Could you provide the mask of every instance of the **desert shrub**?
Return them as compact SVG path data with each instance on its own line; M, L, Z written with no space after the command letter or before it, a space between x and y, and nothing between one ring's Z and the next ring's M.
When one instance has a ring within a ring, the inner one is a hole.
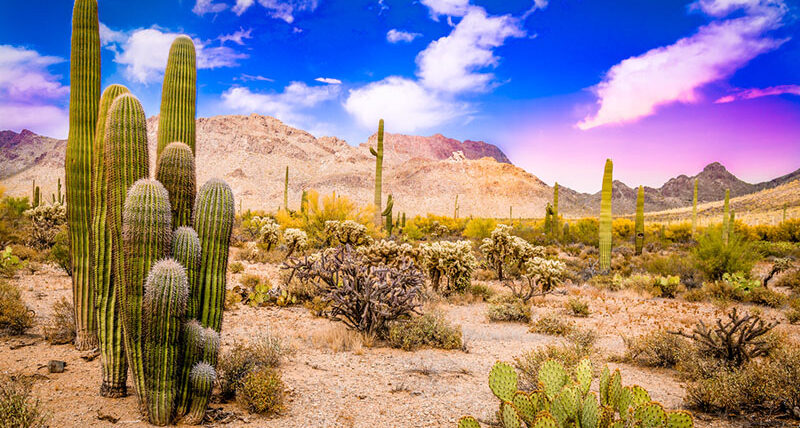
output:
M326 237L325 242L332 246L339 245L349 245L356 246L369 244L371 239L365 226L352 220L338 221L332 220L325 223L324 233Z
M789 219L780 223L778 227L778 235L781 240L788 241L795 243L800 242L800 218L792 218L794 219Z
M467 222L463 232L463 236L469 238L481 240L489 237L492 230L494 230L497 224L495 220L490 218L473 218Z
M407 243L399 244L395 241L387 240L384 239L375 241L365 246L358 247L357 250L371 265L391 265L396 266L409 261L417 261L418 257L418 251L414 249L411 245Z
M780 308L784 306L788 299L786 295L777 291L759 286L751 290L747 295L745 300L752 303L768 306L774 308Z
M39 401L31 396L32 383L30 379L24 378L18 376L0 375L0 426L11 428L44 428L48 426L47 422L47 418L40 405Z
M8 278L14 277L16 275L17 271L25 267L25 262L22 261L14 254L11 246L7 246L4 250L0 251L0 276Z
M687 243L693 240L691 222L682 222L680 223L670 224L665 227L664 234L664 239L674 243Z
M575 316L582 317L586 317L590 315L589 306L587 302L577 297L573 297L568 299L567 303L567 307L571 312Z
M599 223L597 218L585 218L570 223L570 237L577 242L584 244L584 245L596 247L599 240L599 236L598 232L599 228Z
M221 356L218 363L219 384L222 397L227 400L234 396L242 381L247 374L261 368L276 368L281 364L288 350L282 340L268 333L263 334L247 344L239 343L234 344L233 348Z
M734 233L729 238L727 244L724 242L721 231L717 228L708 230L699 238L698 243L693 252L698 268L703 271L708 278L712 280L722 279L724 274L742 273L748 277L758 256L758 255L749 243Z
M275 296L270 279L254 274L245 274L240 278L239 285L233 287L232 291L239 294L241 297L240 301L254 307L266 305L274 300ZM232 301L238 300L232 298Z
M43 327L43 333L45 340L54 345L72 343L76 335L76 328L73 303L68 299L64 297L53 305L51 317Z
M425 347L445 349L458 349L462 347L462 334L460 326L453 326L441 312L430 312L407 320L397 321L391 324L388 330L387 339L391 346L409 351Z
M664 255L653 255L649 254L645 256L641 266L643 270L653 275L660 276L678 276L681 282L689 288L699 287L703 281L703 273L697 269L696 262L683 251L678 251Z
M261 367L248 373L242 380L236 391L236 399L239 404L250 412L260 414L266 416L272 416L281 413L284 409L285 391L285 387L281 379L280 372L273 368L265 367Z
M30 208L28 197L14 198L16 197L3 197L4 189L0 186L0 248L15 243L22 243L27 241L24 232L28 229L25 227L26 219L23 213Z
M518 298L512 295L497 295L490 299L487 306L487 316L490 321L505 322L521 322L526 323L530 321L531 317L531 309L529 304Z
M800 297L796 297L791 299L789 303L789 309L785 313L787 319L791 324L795 324L800 323Z
M240 262L237 261L230 264L229 267L230 272L234 274L242 273L244 270L244 265Z
M680 277L676 276L671 276L665 277L661 276L661 277L656 278L653 287L654 294L661 297L674 298L679 290L681 285L680 281Z
M800 269L792 269L792 270L785 272L777 277L777 278L774 282L774 286L779 287L785 287L793 290L796 292L800 292Z
M238 252L236 257L238 261L239 260L246 261L250 263L264 263L266 260L263 254L255 242L245 242L242 248Z
M567 336L575 330L575 325L561 317L556 313L550 313L541 317L531 326L530 331L535 333L558 336Z
M285 242L288 250L286 257L287 259L293 255L297 251L303 251L307 249L309 245L308 235L303 230L294 228L289 228L284 231L283 236Z
M566 342L562 344L551 344L542 349L538 349L527 352L515 358L515 366L520 372L520 383L526 391L538 389L538 374L540 366L547 360L554 359L563 363L568 370L572 370L580 361L593 353L596 336L592 330L580 330L566 337Z
M685 354L688 345L687 340L675 334L660 329L651 331L642 335L630 338L623 337L626 347L624 359L631 362L642 365L652 367L662 367L671 368L676 366Z
M491 298L496 294L494 290L484 283L474 282L466 289L466 293L471 295L483 301L487 301Z
M423 284L423 276L412 263L405 263L398 267L372 266L355 250L348 245L336 249L321 252L313 257L307 257L302 260L290 259L283 267L290 269L299 280L311 283L317 287L317 294L330 306L325 315L333 319L338 320L353 329L373 335L379 335L385 331L389 322L406 317L417 310L420 304L419 299L420 291Z
M0 280L0 332L4 332L13 335L23 334L25 331L33 326L35 316L32 310L26 306L21 297L19 289L14 285Z
M55 241L55 236L66 223L66 209L64 205L58 204L42 204L24 212L25 216L30 219L30 240L29 244L40 249L51 247Z
M623 218L618 218L613 220L612 225L612 237L613 241L618 242L625 242L630 240L633 238L634 234L635 223L632 220Z
M260 239L263 227L270 223L274 223L273 219L267 216L257 215L253 215L249 211L248 214L243 217L239 228L242 240L249 241L256 241Z
M474 256L471 245L469 241L441 241L432 243L422 243L419 247L419 258L421 267L426 271L434 289L445 294L463 291L470 284L473 271L477 265L477 261ZM442 278L446 280L442 285Z
M307 235L310 246L318 247L327 244L330 237L329 232L326 228L327 221L335 221L341 223L352 221L365 227L367 235L372 235L376 234L372 220L374 216L374 207L370 206L360 207L345 196L333 194L321 196L317 191L312 189L307 192L307 202L305 211L295 212L282 210L275 214L275 218L284 229L294 228L303 230Z
M765 240L766 238L759 237L761 239L752 243L754 250L766 257L782 258L793 257L795 258L800 257L800 247L795 243L783 241L777 242L770 242Z
M72 269L69 246L69 236L67 227L63 227L56 235L54 239L54 243L49 252L50 257L54 263L64 271L67 275L72 276Z

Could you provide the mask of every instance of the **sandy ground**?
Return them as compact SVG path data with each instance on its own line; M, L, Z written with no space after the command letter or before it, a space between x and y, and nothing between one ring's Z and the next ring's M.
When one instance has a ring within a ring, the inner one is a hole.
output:
M225 314L223 326L223 351L237 341L246 341L266 331L283 338L294 350L282 368L284 381L289 389L286 413L277 418L268 419L247 414L234 404L211 404L228 417L225 426L296 427L455 427L458 417L469 414L485 420L490 419L498 404L487 386L487 374L496 360L510 360L525 352L563 339L528 332L528 325L513 323L489 323L485 316L485 303L459 305L445 304L439 305L451 321L462 326L467 351L422 350L411 352L387 348L366 348L353 352L337 352L314 346L311 338L315 333L333 327L334 322L313 316L306 308L253 308L241 305ZM0 338L0 372L37 375L34 392L49 414L51 427L106 426L147 427L136 409L136 398L108 399L99 396L100 359L87 362L71 345L51 346L42 340L37 326L28 337ZM722 314L723 310L711 304L648 298L629 291L611 293L588 287L567 287L567 294L581 294L589 303L592 314L587 318L571 318L563 307L568 295L552 295L534 305L534 319L554 310L578 325L595 329L598 334L598 352L601 358L624 353L623 335L637 335L656 326L681 327ZM20 286L25 300L36 312L39 324L50 314L52 304L62 297L71 295L69 278L49 266L33 275L26 273L13 280ZM622 370L624 384L640 384L668 408L681 408L685 387L671 370L656 370L621 364L609 364ZM746 426L741 423L705 415L696 415L696 427ZM276 266L246 264L246 273L258 273L277 280ZM47 373L46 363L51 359L67 361L66 372L59 374ZM779 328L796 337L800 337L800 327L784 325ZM762 308L763 316L785 321L778 312ZM229 287L237 283L239 275L229 275Z

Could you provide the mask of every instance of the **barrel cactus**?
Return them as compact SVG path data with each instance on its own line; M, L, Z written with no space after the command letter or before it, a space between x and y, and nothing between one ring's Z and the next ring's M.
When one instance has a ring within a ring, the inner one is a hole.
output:
M173 142L183 142L191 148L192 152L196 154L195 145L196 82L196 56L194 42L187 36L181 35L174 40L171 46L166 67L162 89L162 96L158 128L157 158L159 158L167 145Z
M167 189L172 209L172 221L173 227L190 226L192 217L192 212L196 190L196 177L194 156L190 147L182 142L173 142L166 146L158 159L155 177Z
M599 224L599 258L601 271L606 272L610 270L611 264L612 232L612 192L613 180L612 176L613 166L612 160L607 158L604 172L601 197L601 208Z

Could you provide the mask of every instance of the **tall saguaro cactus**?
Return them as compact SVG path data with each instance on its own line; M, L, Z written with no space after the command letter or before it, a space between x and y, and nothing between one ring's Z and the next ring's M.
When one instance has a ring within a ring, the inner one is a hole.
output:
M73 7L72 40L70 67L70 87L69 132L65 159L66 181L67 219L69 228L73 298L76 327L75 345L80 351L97 347L97 334L94 307L94 294L91 287L89 230L91 226L91 179L92 149L99 106L101 73L100 44L97 0L76 0Z
M459 206L458 199L459 195L457 193L455 197L454 208L454 217L453 215L454 220L457 220L458 218L459 210Z
M379 224L380 216L382 212L382 176L383 166L384 144L384 120L380 118L377 139L377 148L370 147L370 152L376 159L375 189L374 202L376 209L377 221L375 222Z
M192 298L197 300L199 306L195 315L204 327L210 327L219 332L221 328L223 304L225 296L228 255L228 251L235 213L233 192L225 182L219 179L212 178L201 187L196 198L194 213L194 228L198 235L201 246L201 257L200 270L198 276L198 285L197 296Z
M560 238L561 230L559 214L559 184L556 182L554 185L553 208L553 215L552 219L553 225L553 234L556 239Z
M288 212L289 211L288 206L288 192L289 172L289 168L287 165L285 171L284 192L284 210Z
M639 256L642 252L645 237L644 218L644 188L640 185L638 190L636 206L635 229L635 253Z
M610 271L611 263L612 233L612 207L613 163L611 159L607 159L605 165L601 196L601 209L599 223L599 259L600 269L605 272Z
M196 56L194 43L188 36L182 35L176 38L171 45L162 88L162 96L158 128L157 158L160 158L162 152L171 142L182 142L189 146L194 154L196 154L195 142L196 136L195 130L196 96Z
M172 233L171 220L172 215L167 191L159 181L144 178L134 183L127 193L123 215L123 254L125 277L119 292L120 302L124 317L124 328L126 344L126 354L141 405L147 405L147 386L145 380L143 342L145 338L142 323L142 307L146 279L153 265L170 254Z
M166 146L158 159L155 176L158 181L162 183L168 192L172 211L172 224L174 228L191 225L192 212L196 190L196 179L195 160L191 148L186 144L179 142L174 142Z
M729 205L730 190L726 188L724 203L723 211L722 230L722 235L723 241L726 245L728 242L729 235L730 215L730 203Z
M691 231L693 238L696 234L697 224L697 212L698 190L698 181L697 177L694 181L693 192L693 201L692 218Z

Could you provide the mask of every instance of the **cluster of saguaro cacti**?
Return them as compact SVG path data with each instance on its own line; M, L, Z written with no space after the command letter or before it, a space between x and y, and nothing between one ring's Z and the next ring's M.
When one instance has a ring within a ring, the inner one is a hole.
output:
M63 205L64 201L62 190L62 183L60 178L58 178L57 185L57 192L51 195L51 199L53 204L56 204Z
M168 191L172 212L172 223L174 228L191 225L192 212L196 190L196 182L195 159L191 148L183 142L173 142L166 146L158 159L155 176L157 180L163 184Z
M730 205L729 201L730 195L730 190L726 188L725 194L723 210L722 229L722 238L724 243L727 244L729 239L730 225Z
M190 37L181 35L177 37L171 45L162 88L162 96L158 128L157 159L161 157L163 151L171 142L182 142L189 146L195 155L195 144L196 78L196 57L194 44Z
M388 196L386 208L381 212L381 216L385 218L385 229L390 237L394 226L392 213L394 202L392 193Z
M691 226L691 231L693 238L696 234L697 228L697 212L698 190L698 181L697 177L694 181L693 190L693 202Z
M640 255L642 252L645 237L644 218L644 188L640 185L638 190L636 206L635 229L635 254Z
M370 147L370 152L376 159L375 189L374 202L376 209L376 214L382 214L382 180L384 145L384 120L380 118L377 136L377 148ZM380 216L376 216L376 223L379 224Z
M599 260L600 270L606 272L610 269L611 265L612 233L612 207L613 163L611 159L607 159L605 165L602 187L601 198L601 207L599 223Z
M97 334L94 310L94 296L90 279L90 263L91 189L92 146L94 141L100 96L101 65L99 27L97 0L76 0L73 7L72 40L70 67L70 88L69 129L65 161L67 211L72 273L72 283L76 330L75 346L80 350L91 349L97 346Z
M539 389L531 392L519 391L517 385L518 381L515 369L507 363L499 362L494 365L489 376L489 386L493 393L501 402L498 416L504 428L553 428L566 427L599 428L603 427L620 428L630 426L660 428L689 428L693 426L693 416L685 411L666 411L660 403L652 400L648 392L640 386L623 386L618 368L613 374L605 367L599 381L599 400L595 393L589 391L593 378L592 364L588 358L581 360L571 375L557 360L548 360L541 365L537 374ZM480 424L472 417L468 416L459 419L458 428L480 428Z

